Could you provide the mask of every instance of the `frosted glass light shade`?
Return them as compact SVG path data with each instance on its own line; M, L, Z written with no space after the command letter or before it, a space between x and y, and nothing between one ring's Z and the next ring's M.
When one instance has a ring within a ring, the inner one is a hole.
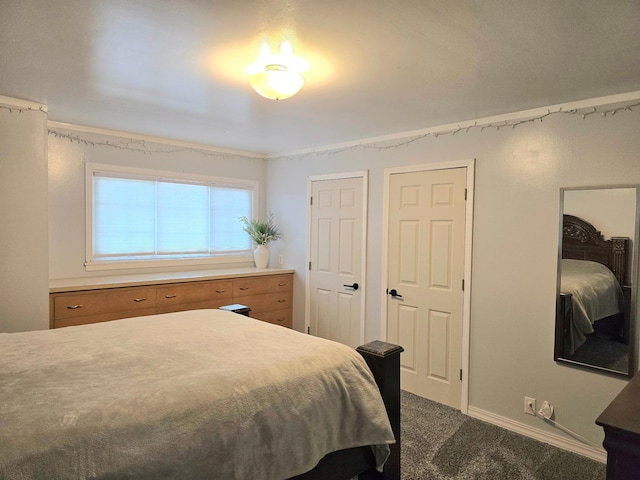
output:
M266 65L264 71L253 74L250 77L249 82L251 86L257 93L266 98L271 99L280 100L288 98L296 94L304 86L304 80L302 76L295 72L287 70L287 68L281 65Z

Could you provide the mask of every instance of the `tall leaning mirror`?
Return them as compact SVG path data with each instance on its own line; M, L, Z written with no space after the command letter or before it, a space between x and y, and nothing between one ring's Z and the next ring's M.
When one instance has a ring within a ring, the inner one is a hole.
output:
M637 369L636 310L638 266L638 204L639 186L617 186L613 187L565 188L560 190L560 224L556 310L556 324L554 357L556 361L616 375L631 377Z

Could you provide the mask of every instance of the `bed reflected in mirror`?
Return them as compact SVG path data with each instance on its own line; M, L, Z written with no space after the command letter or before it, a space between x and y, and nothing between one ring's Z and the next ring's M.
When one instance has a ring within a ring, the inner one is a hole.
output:
M638 223L638 188L634 186L617 187L561 189L560 206L560 228L554 360L561 362L617 375L632 376L637 363L635 303L637 278L637 248L636 243Z

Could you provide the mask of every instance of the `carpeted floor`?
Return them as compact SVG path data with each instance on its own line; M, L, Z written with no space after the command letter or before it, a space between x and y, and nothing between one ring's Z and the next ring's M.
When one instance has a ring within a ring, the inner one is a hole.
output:
M630 347L618 341L600 337L594 335L590 335L582 346L577 350L573 356L567 356L568 359L583 363L594 365L626 373L629 371L629 357Z
M568 452L464 415L458 411L403 391L401 399L401 419L402 439L401 466L402 480L604 480L606 467L602 463Z

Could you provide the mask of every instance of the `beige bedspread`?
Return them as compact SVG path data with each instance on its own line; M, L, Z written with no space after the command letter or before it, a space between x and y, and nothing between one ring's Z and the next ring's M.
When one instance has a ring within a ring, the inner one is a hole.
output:
M329 451L364 445L380 445L378 461L382 463L394 438L380 396L372 376L361 356L348 347L221 310L199 310L36 332L0 334L0 479L117 479L121 478L176 479L284 479L309 470Z
M622 289L612 272L605 266L597 262L581 260L563 259L561 265L561 281L560 292L571 294L572 310L572 316L570 326L570 354L574 353L586 340L586 335L594 332L593 323L599 320L623 311L624 307L624 299Z

